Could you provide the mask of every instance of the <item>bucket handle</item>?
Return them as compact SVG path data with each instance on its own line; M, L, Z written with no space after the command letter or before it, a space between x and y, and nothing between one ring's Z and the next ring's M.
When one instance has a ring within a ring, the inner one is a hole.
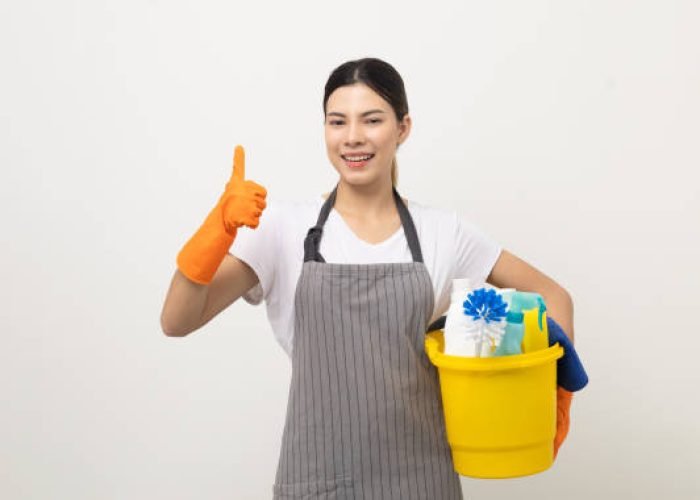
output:
M446 321L446 317L447 316L443 315L432 323L430 325L426 331L426 334L435 330L444 330L445 325Z

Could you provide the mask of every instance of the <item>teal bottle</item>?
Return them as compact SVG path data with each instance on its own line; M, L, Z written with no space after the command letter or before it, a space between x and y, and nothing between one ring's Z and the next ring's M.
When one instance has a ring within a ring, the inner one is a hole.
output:
M536 293L515 291L511 294L509 307L506 317L507 325L501 342L494 352L493 356L500 356L522 354L522 344L524 333L524 327L523 322L524 316L523 311L539 308L542 313L546 310L542 296Z

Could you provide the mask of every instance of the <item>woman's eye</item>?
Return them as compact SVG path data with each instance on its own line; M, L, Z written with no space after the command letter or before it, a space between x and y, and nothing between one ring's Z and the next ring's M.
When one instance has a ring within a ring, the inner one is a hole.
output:
M330 123L330 125L341 125L344 123L340 120L332 120L328 123Z
M377 123L381 123L381 119L376 118L374 119L368 119L369 123L375 124Z

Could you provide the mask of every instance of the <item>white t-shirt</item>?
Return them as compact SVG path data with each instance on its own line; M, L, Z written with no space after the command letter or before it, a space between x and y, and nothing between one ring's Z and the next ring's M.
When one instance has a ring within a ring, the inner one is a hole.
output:
M303 262L303 242L308 231L316 222L325 198L321 197L303 202L294 202L269 199L256 229L240 228L229 252L249 265L257 275L259 282L242 297L255 306L265 300L268 318L277 340L291 358L294 330L294 297ZM449 306L452 278L468 278L476 285L482 284L490 273L501 251L501 247L475 226L467 222L455 212L430 207L408 200L407 205L414 222L421 247L423 259L433 283L435 303L430 323L443 315ZM332 209L325 224L319 250L326 263L378 263L412 262L412 258L402 226L387 239L377 244L372 244L359 239L336 210Z

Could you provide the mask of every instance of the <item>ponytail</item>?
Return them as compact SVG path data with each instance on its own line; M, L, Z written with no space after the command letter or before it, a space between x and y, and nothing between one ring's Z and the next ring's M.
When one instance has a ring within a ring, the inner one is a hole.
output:
M396 157L392 158L391 173L392 187L396 187L397 183L397 179L398 175L397 170L397 164Z

